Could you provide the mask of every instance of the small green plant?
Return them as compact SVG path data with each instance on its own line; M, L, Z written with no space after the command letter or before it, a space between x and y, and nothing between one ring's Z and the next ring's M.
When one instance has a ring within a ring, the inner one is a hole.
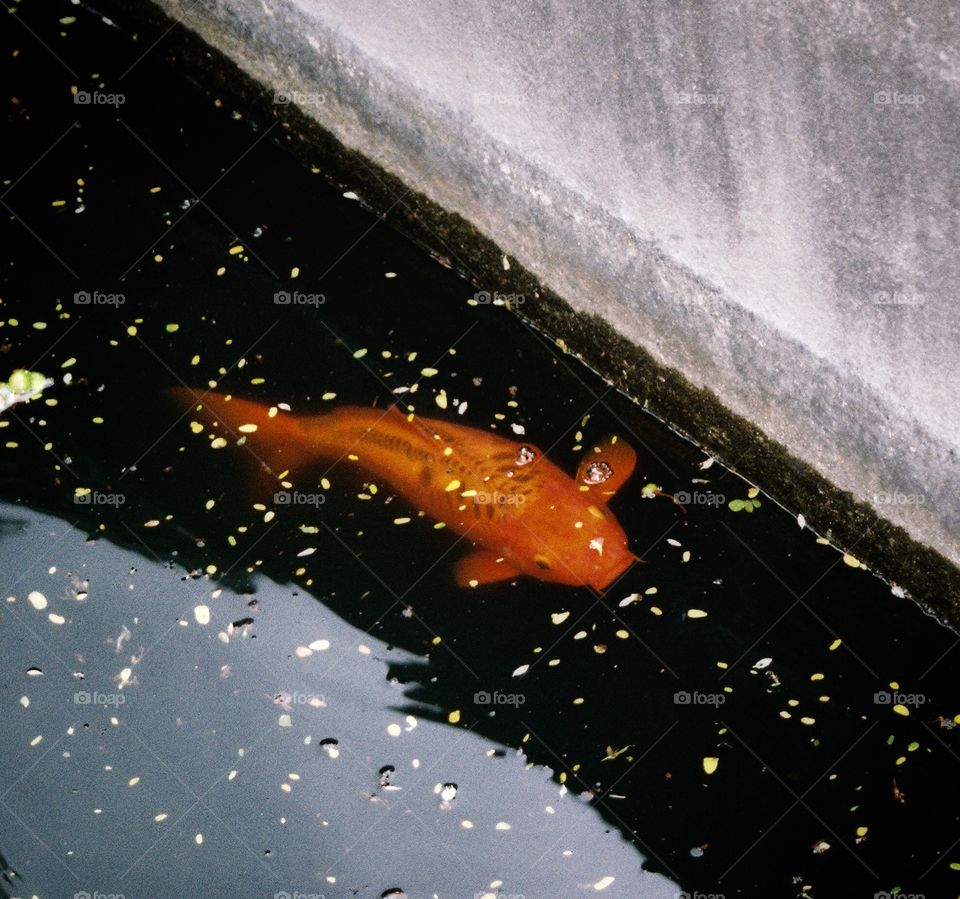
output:
M761 507L761 501L756 498L760 490L756 487L750 487L746 499L739 499L731 500L728 504L729 509L734 512L744 511L751 513L757 508Z
M29 371L25 369L16 369L11 374L7 382L0 382L0 413L21 402L27 402L40 396L43 390L53 385L53 380L37 372Z

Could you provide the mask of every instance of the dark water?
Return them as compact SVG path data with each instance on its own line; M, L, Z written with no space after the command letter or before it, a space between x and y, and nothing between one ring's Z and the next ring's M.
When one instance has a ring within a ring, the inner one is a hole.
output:
M203 855L186 821L119 890L117 855L138 848L142 814L118 805L110 823L114 854L68 850L68 833L95 826L71 799L78 775L31 781L36 729L19 700L36 682L25 670L30 581L51 567L59 578L75 558L69 523L115 555L91 558L91 571L139 556L158 597L133 611L86 605L73 594L63 651L75 670L128 620L147 629L111 656L116 669L162 621L195 632L192 597L222 588L249 644L270 624L290 638L257 650L266 664L287 665L321 620L368 637L382 648L380 681L398 683L392 700L362 675L339 684L349 727L394 708L435 726L452 759L479 739L496 752L462 764L466 776L516 749L560 783L593 809L585 831L555 845L531 828L508 845L526 880L500 888L506 896L654 895L640 868L666 875L676 892L746 896L959 895L959 867L957 638L867 571L852 566L763 494L753 513L728 509L750 487L645 414L501 307L468 304L476 288L431 259L277 147L275 129L254 129L226 96L219 105L184 82L139 40L76 5L21 3L2 31L6 108L0 378L23 366L56 378L44 398L1 415L0 493L7 505L0 547L6 613L0 617L4 722L0 821L8 894L66 896L82 890L148 897L203 882L206 895L308 894L378 896L399 885L413 896L495 894L455 865L429 884L394 883L400 865L451 853L401 817L380 826L382 846L353 861L356 881L331 884L320 876L348 846L302 831L308 853L263 855L258 866L242 843L268 853L272 821L292 802L275 788L214 807L225 828L248 838ZM342 403L402 407L511 435L512 423L572 473L578 444L618 430L639 450L638 470L611 505L647 565L635 568L607 595L526 580L464 592L452 585L451 565L468 548L385 488L363 501L363 482L342 466L312 471L308 486L325 497L319 508L281 508L249 490L251 455L242 447L213 450L162 397L168 387L211 383L226 392L318 412ZM187 766L194 752L210 766L224 726L240 744L261 724L235 696L212 703L220 667L196 663L200 645L184 640L143 683L126 685L133 713L163 724L154 739ZM555 884L561 849L613 852L623 836L636 859L603 891L581 873ZM485 788L506 823L544 811L499 773ZM198 735L192 752L160 735L214 703L224 721ZM649 482L707 500L678 506L640 494ZM320 709L312 721L311 765L325 757L316 744L337 730ZM109 730L109 709L86 718L72 705L62 725ZM109 755L137 768L152 752L133 739ZM276 305L278 290L324 296L319 305ZM372 736L366 758L375 792L385 756ZM70 85L124 102L74 104ZM75 303L76 293L122 296L122 303ZM23 528L29 519L38 556L24 560ZM62 519L66 545L36 535ZM518 698L492 706L477 701L478 692ZM91 749L84 761L92 777L104 764ZM904 716L881 694L902 693ZM323 669L301 674L322 690ZM76 502L76 488L91 488L92 502ZM110 602L123 602L117 575ZM277 777L288 759L276 748ZM264 866L282 879L261 881ZM175 611L164 602L186 592ZM40 640L52 627L39 616Z

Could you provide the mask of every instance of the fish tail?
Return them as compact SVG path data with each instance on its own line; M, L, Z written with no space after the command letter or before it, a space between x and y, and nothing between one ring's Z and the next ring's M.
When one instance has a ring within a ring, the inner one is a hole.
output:
M197 390L185 387L169 389L166 394L184 411L184 419L201 424L207 432L234 444L241 439L263 471L276 477L286 471L296 471L322 459L324 453L304 426L305 420L260 403L211 391Z

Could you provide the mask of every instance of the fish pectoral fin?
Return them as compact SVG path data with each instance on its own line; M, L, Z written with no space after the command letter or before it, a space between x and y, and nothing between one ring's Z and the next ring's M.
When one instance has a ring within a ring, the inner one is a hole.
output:
M519 570L494 552L487 550L477 550L458 560L453 571L459 587L473 587L505 580L521 575Z
M576 478L579 485L588 485L607 500L627 481L636 466L637 454L628 442L618 435L612 434L605 437L591 446L585 451L577 471Z

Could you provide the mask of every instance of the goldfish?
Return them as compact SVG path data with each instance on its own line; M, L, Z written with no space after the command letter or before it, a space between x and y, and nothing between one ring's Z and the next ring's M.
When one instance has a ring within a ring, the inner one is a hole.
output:
M401 412L395 405L385 410L345 405L319 415L295 415L245 399L215 392L199 393L180 387L170 392L181 407L195 412L221 438L241 437L267 470L285 473L344 463L385 484L420 511L473 543L474 548L454 565L454 577L459 587L475 587L525 576L557 584L589 587L602 593L639 559L629 549L627 536L607 504L634 469L637 455L625 440L613 434L586 450L574 478L548 459L538 447L472 427Z

